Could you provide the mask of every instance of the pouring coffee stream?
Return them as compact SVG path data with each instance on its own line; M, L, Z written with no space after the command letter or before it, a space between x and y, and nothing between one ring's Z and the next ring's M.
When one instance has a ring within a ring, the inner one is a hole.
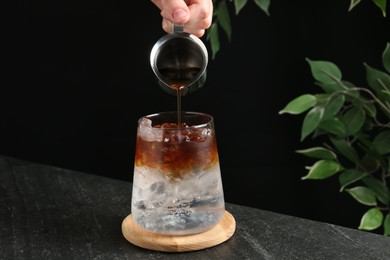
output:
M178 126L181 127L181 97L189 94L203 87L206 77L206 69L208 62L208 54L207 49L202 41L194 35L184 32L184 25L174 24L173 32L165 35L158 40L153 47L150 56L150 61L152 69L157 78L159 86L168 94L177 96Z

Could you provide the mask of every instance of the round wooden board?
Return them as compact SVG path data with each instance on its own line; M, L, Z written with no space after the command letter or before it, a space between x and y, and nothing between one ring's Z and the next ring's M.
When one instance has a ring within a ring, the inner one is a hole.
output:
M236 227L236 223L234 217L227 211L225 211L224 215L220 222L212 228L204 232L191 235L163 235L150 232L142 228L135 222L130 214L122 221L122 233L126 240L135 245L147 249L165 252L183 252L199 250L215 246L229 239L234 234Z

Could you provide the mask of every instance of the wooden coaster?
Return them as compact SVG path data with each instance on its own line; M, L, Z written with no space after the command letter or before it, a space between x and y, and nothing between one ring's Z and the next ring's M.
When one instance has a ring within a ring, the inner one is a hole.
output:
M234 217L227 211L225 211L224 216L218 224L212 228L204 232L191 235L163 235L150 232L142 228L135 222L130 214L122 221L122 234L130 243L143 248L157 251L170 252L183 252L199 250L215 246L229 239L234 234L236 227L236 223Z

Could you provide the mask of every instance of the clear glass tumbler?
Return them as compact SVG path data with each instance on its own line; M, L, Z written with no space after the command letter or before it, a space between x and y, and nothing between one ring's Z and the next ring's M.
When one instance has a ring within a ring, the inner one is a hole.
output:
M177 112L163 112L142 117L138 122L133 184L131 214L135 222L145 229L155 233L174 235L184 235L193 234L205 231L216 225L221 219L225 211L225 205L214 125L212 116L203 113L183 111L179 121Z

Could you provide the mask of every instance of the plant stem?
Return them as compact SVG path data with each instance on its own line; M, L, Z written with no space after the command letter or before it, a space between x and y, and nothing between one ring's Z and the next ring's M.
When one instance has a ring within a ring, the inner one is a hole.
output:
M375 118L373 118L373 119L376 124L376 125L373 126L377 127L381 127L390 128L390 122L386 124L384 124L380 122Z
M389 117L390 117L390 108L389 108L378 98L368 89L366 88L353 88L353 90L355 90L365 92L369 94L383 109L387 112Z

